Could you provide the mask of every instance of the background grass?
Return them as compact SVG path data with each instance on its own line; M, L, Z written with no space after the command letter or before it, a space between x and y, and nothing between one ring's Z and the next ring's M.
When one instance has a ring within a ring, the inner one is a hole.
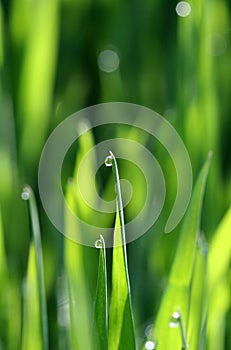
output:
M196 252L191 283L191 305L200 305L192 318L190 309L187 333L189 342L196 325L201 349L229 349L231 345L230 280L230 212L223 218L230 204L231 192L230 132L231 88L230 62L231 58L231 8L228 0L189 0L192 10L190 16L184 18L177 16L175 9L176 3L168 0L160 1L71 0L7 1L2 0L0 4L0 274L0 349L17 349L24 343L25 336L31 336L33 342L38 335L38 349L42 347L42 331L33 312L39 313L39 293L30 291L30 283L36 291L38 287L35 244L30 226L30 220L25 203L21 199L22 188L26 182L33 188L37 201L40 220L48 319L49 349L95 349L89 334L92 327L97 282L99 250L80 246L66 240L50 223L43 210L38 196L37 181L38 162L43 145L50 132L65 118L76 111L96 103L115 101L125 101L147 106L158 112L171 122L183 139L189 152L195 179L210 149L213 154L203 208L200 230L204 232ZM128 261L137 344L143 346L147 337L147 327L156 320L173 262L181 224L169 235L163 235L163 228L171 208L176 190L176 178L173 164L161 145L134 129L100 127L81 138L68 152L62 170L63 185L70 206L84 218L108 223L114 220L113 216L96 218L81 201L75 187L76 172L81 158L92 145L106 138L128 136L148 146L160 163L167 179L167 198L161 217L148 233L127 247ZM134 185L134 194L131 205L125 211L125 219L135 216L144 197L143 179L139 171L130 163L118 160L121 177L128 177ZM105 49L112 49L120 59L118 68L110 73L103 71L98 64L99 55ZM99 192L107 199L112 199L114 195L113 177L108 175L108 169L100 169L97 184ZM111 296L112 252L107 249L108 292ZM30 316L36 323L34 327L25 320ZM73 224L66 216L66 229ZM89 163L89 177L92 171ZM66 182L72 176L74 181Z

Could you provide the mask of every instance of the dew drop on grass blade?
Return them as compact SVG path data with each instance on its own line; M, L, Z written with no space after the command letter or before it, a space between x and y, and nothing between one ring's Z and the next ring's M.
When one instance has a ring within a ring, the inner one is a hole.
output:
M112 152L110 152L110 158L116 189L116 204L117 202L114 236L113 258L112 265L112 287L110 308L109 315L109 350L125 350L129 349L131 350L136 349L134 325L131 301L131 295L128 271L125 235L125 229L123 211L118 169L116 160Z
M95 247L100 250L99 255L99 259L98 276L96 298L95 302L94 319L94 328L95 350L108 350L108 314L107 291L107 282L106 261L105 244L104 240L102 236L96 241Z
M48 328L47 317L46 298L45 291L44 274L42 250L40 228L36 202L32 189L28 186L26 186L23 191L21 197L28 202L33 239L30 245L28 267L24 290L24 311L23 318L22 341L22 349L26 350L32 349L39 349L48 350Z
M171 270L168 285L164 295L159 309L154 327L154 334L158 342L158 350L174 349L179 350L182 348L182 336L179 328L175 329L170 329L169 324L172 313L176 310L180 312L183 324L187 327L188 313L189 290L192 277L196 245L197 236L199 229L203 198L208 171L209 169L211 156L209 155L199 175L195 186L187 213L185 217L181 231L177 249L173 264Z

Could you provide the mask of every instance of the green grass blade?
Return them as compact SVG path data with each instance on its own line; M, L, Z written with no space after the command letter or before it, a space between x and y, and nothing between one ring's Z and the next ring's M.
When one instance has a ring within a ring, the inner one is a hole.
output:
M95 292L95 277L97 273L95 266L97 255L95 249L85 247L82 245L74 243L69 240L65 240L65 263L68 281L70 301L70 315L71 321L70 336L73 349L78 349L82 350L83 348L92 349L93 347L92 330L92 322L93 318L92 311L93 298L91 296L91 290ZM95 175L94 170L96 160L94 151L86 158L85 167L85 174L79 175L79 168L81 163L88 151L94 147L94 138L91 131L87 132L83 131L89 126L87 120L83 119L77 126L82 135L78 141L78 151L74 170L73 179L69 181L67 185L66 198L69 207L76 216L87 223L91 221L96 225L96 214L83 199L80 190L84 190L90 202L94 204L95 198L94 190L90 184ZM82 235L86 234L74 219L68 210L65 214L65 228L66 236L78 242L81 242ZM88 186L81 188L80 183L86 184L86 173L88 180Z
M185 217L178 245L175 259L171 270L170 279L170 283L178 285L189 285L191 280L196 245L197 235L199 231L200 225L200 221L202 208L202 204L205 188L208 172L210 164L211 154L209 154L208 158L203 167L199 175L192 197L186 217ZM182 266L182 258L183 258L185 262Z
M6 313L6 309L4 308L5 300L5 296L8 285L8 277L6 260L5 251L4 240L3 229L1 213L1 207L0 210L0 311L1 309L0 318L0 323L2 323L6 320L7 316ZM6 338L6 329L4 329L0 328L0 339L5 340Z
M108 314L107 291L107 279L106 264L105 243L102 235L96 243L100 249L99 260L98 276L97 289L95 305L94 322L94 326L95 348L99 350L108 350Z
M198 246L196 250L195 260L193 272L192 282L190 295L189 308L188 337L191 350L198 350L200 343L202 331L202 324L203 314L205 299L205 277L206 273L207 253L207 246L202 236L198 236Z
M181 321L185 329L188 317L189 289L192 277L196 246L196 240L199 229L202 205L202 201L208 172L210 163L210 156L205 163L200 173L196 184L193 193L191 200L182 228L175 258L172 267L169 280L169 284L163 297L156 321L154 331L155 337L157 338L159 350L173 349L178 350L182 348L183 338L179 327L176 329L168 327L173 312L178 311L181 316Z
M39 296L38 277L37 273L36 260L36 249L33 241L30 246L27 273L26 280L23 287L23 316L22 323L23 321L22 332L22 342L21 346L22 350L28 350L32 349L39 350L44 350L43 345L40 319L41 315L40 313Z
M96 258L95 249L89 249L66 238L64 242L65 246L65 265L68 282L68 287L70 302L70 341L73 349L79 350L93 348L92 331L92 299L90 293L90 285L96 274L94 260ZM66 192L66 200L70 209L81 219L89 222L89 217L93 217L91 210L83 199L79 188L78 173L79 167L84 156L94 145L94 139L91 132L84 133L84 130L88 124L87 120L83 120L78 125L79 130L83 132L79 140L79 145L73 177L73 179L68 182ZM68 210L65 214L65 232L67 237L79 241L84 233L74 219ZM93 165L95 160L94 155L87 158L86 171L89 178L94 177ZM94 201L94 193L89 185L85 187L88 192L88 196Z
M7 278L7 266L5 253L4 238L2 221L1 210L1 206L0 209L0 282L1 280L0 289L1 292L2 286L4 286L6 278Z
M20 292L18 286L18 281L9 274L9 270L6 257L6 256L3 227L1 212L0 209L0 311L0 324L4 325L4 327L0 328L0 334L1 344L4 348L11 349L15 349L19 347L21 326L21 317Z
M111 152L108 160L111 163L115 181L117 198L117 210L114 234L113 263L112 261L112 286L111 301L109 315L109 350L126 349L136 349L133 315L131 303L131 295L129 277L128 272L125 234L123 210L119 179L118 167L114 156Z
M13 48L17 53L23 50L21 64L15 74L19 75L19 84L17 92L18 105L17 114L21 133L20 142L20 161L27 166L27 171L31 173L31 167L36 164L45 140L50 114L52 103L57 55L59 11L59 0L40 1L35 4L23 0L20 3L14 0L12 4L11 21L11 31Z
M64 242L65 246L65 265L68 282L68 286L70 307L70 341L73 349L77 350L88 349L92 349L91 328L91 322L92 318L90 310L91 302L87 282L87 277L86 275L83 257L83 247L80 245L66 238ZM76 209L75 192L75 186L70 182L67 187L66 199L72 211ZM68 233L69 229L72 232L78 231L79 227L76 227L76 222L73 222L73 216L68 216L68 211L65 215L65 228Z
M213 350L217 349L221 350L225 349L224 343L225 329L225 321L226 315L230 307L230 280L229 280L231 252L230 227L231 227L231 208L230 208L221 222L215 234L211 244L208 259L207 286L208 311L207 326L207 340L208 350Z
M28 267L27 285L26 298L26 304L30 305L27 310L28 316L26 314L26 324L24 328L24 338L27 339L27 328L33 320L30 320L30 315L33 319L33 306L35 309L35 313L39 319L41 331L42 347L40 347L44 350L48 350L48 326L47 317L46 298L44 276L43 258L41 241L41 237L39 221L37 208L35 198L33 192L29 186L24 188L22 195L22 199L28 200L29 206L29 210L31 223L31 227L33 235L33 244L31 244ZM30 290L30 284L35 292L36 296L33 296ZM26 344L24 349L27 349Z

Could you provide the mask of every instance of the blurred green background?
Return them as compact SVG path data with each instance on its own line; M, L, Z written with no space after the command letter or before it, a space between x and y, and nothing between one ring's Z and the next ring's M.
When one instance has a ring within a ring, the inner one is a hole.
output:
M36 194L40 217L44 260L50 345L50 349L65 349L68 343L64 322L59 312L60 294L65 286L63 282L63 254L64 238L54 228L44 212L39 199L37 185L37 173L40 154L50 132L63 120L76 111L94 104L113 101L124 101L146 106L161 114L173 125L184 141L191 160L195 178L209 151L213 150L213 158L205 198L202 220L202 228L209 243L212 239L216 227L230 205L231 191L230 115L231 107L231 3L227 0L188 0L191 12L187 14L188 7L183 5L176 10L177 2L168 0L129 0L125 1L105 0L2 0L0 7L0 207L1 213L0 264L0 301L1 311L0 334L0 349L17 349L20 343L23 285L27 270L30 236L29 220L25 204L21 199L23 184L28 183ZM141 137L141 141L155 153L167 177L167 197L165 207L160 219L150 232L128 246L128 254L136 327L141 338L147 325L153 322L153 317L158 309L177 243L179 227L170 235L163 235L163 227L171 207L176 189L176 177L173 165L164 150L146 137ZM98 252L91 248L83 248L84 261L90 294L93 301L96 282ZM68 154L64 163L63 175L64 189L66 180L73 174L76 156L82 152L81 145L77 144ZM110 137L126 134L127 130L98 128L93 134L94 142ZM224 328L224 349L231 349L231 314L229 310ZM141 193L139 174L134 173L137 192L135 199L138 204ZM122 174L127 173L128 166L122 162L118 164ZM102 172L102 193L108 175ZM11 288L4 292L5 279L10 281ZM108 249L107 253L109 262L112 253Z

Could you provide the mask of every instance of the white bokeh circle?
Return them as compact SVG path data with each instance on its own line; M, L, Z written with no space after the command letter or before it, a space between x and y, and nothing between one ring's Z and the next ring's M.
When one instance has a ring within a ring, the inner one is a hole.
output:
M70 116L58 125L49 137L44 147L40 160L38 175L40 197L44 208L49 218L55 227L67 237L81 244L89 246L95 246L95 242L101 234L105 240L106 247L113 247L113 228L98 227L81 220L69 207L65 199L61 184L61 172L64 159L69 148L85 132L98 126L115 124L132 126L147 132L159 141L167 150L175 166L177 177L177 191L175 201L165 227L165 233L173 230L184 215L190 199L192 187L192 171L189 156L182 140L174 128L165 119L155 112L145 107L133 104L116 102L112 102L88 107ZM99 143L86 153L82 160L78 170L78 186L83 199L92 209L107 213L115 212L115 201L107 202L102 200L95 189L94 195L97 200L92 201L92 194L88 197L88 192L84 190L86 183L86 160L92 156L92 152L97 152L97 162L93 165L95 174L104 162L109 150L113 151L116 157L131 161L141 170L146 181L147 189L147 196L143 207L136 217L125 225L126 237L126 242L131 242L144 234L157 220L163 207L165 199L165 182L164 175L158 162L149 150L141 144L132 140L124 138L112 138ZM128 193L123 205L127 205L131 198L131 189L127 183ZM64 224L64 213L73 224L71 229ZM88 178L87 185L94 189L94 178ZM154 180L157 185L153 188L152 184Z

